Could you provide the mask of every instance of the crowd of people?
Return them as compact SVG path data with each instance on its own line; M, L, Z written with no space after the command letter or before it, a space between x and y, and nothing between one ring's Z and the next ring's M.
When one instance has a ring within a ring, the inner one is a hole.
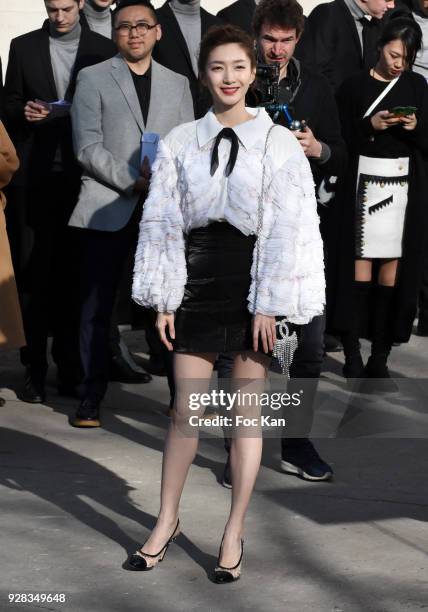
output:
M148 0L107 0L44 0L48 17L41 28L12 40L1 101L0 164L1 209L0 228L0 347L20 347L25 376L19 398L30 403L45 402L49 339L52 335L52 356L57 368L58 393L80 400L71 424L83 428L100 427L100 407L110 379L147 385L155 374L166 374L169 383L171 420L164 456L160 514L154 531L129 562L137 570L153 569L179 532L178 508L187 473L197 450L197 436L183 436L180 427L189 414L187 380L207 381L216 367L220 380L262 380L271 364L279 316L297 333L298 345L289 368L288 394L301 389L304 380L305 402L281 439L281 469L313 481L331 479L333 471L309 439L327 338L340 338L346 358L343 373L351 385L363 378L374 393L397 390L386 365L393 344L408 342L418 309L418 334L428 337L428 85L428 0L395 5L393 0L337 0L317 6L306 19L297 0L238 0L214 16L202 8L199 0L169 0L157 11ZM244 519L260 463L262 437L225 435L226 461L222 483L234 491L216 570L218 583L240 578ZM144 325L151 357L143 370L134 360L120 336L118 323L137 315ZM277 66L275 104L264 105L260 65ZM359 339L371 340L371 356L364 366ZM156 161L148 160L158 138ZM130 308L133 271L132 298L140 307Z

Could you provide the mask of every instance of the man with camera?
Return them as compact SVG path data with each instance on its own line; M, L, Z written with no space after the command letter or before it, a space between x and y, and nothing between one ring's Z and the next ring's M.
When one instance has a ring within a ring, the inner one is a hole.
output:
M274 121L292 129L310 162L318 193L329 176L339 176L343 171L346 160L346 148L341 136L337 109L332 92L325 78L311 71L294 57L295 48L303 32L304 24L303 9L296 0L261 0L256 9L253 24L260 63L266 68L259 67L260 78L256 82L255 96L259 98L258 103L265 104ZM308 480L328 480L332 475L333 469L322 460L308 438L313 419L313 408L324 355L324 341L325 315L316 317L308 324L299 328L299 344L290 371L291 380L288 386L288 393L304 391L302 404L299 408L297 419L291 412L285 437L282 441L282 456L281 467L285 472L297 474ZM274 87L264 78L269 66L275 66L280 78ZM328 207L320 205L322 231L329 211ZM260 100L266 93L266 84L268 92L274 91L274 100ZM275 110L269 102L276 104Z

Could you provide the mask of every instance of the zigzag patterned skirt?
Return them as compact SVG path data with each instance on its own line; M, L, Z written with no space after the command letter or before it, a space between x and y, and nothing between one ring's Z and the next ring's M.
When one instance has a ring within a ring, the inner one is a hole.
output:
M408 195L409 158L399 158L391 159L360 156L359 160L356 201L356 255L357 259L390 258L400 258L402 254L402 241Z

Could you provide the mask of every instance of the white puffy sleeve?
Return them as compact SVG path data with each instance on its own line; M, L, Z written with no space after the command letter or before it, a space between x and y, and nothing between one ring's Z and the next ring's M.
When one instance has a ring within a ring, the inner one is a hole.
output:
M174 312L181 303L187 276L186 272L185 249L183 230L183 220L180 204L181 197L178 188L178 176L175 158L167 144L161 139L155 163L152 169L152 176L149 194L145 202L141 221L135 258L132 295L133 300L142 306L151 307L160 312Z
M252 269L252 281L248 300L250 312L273 316L285 316L291 322L297 324L307 324L316 316L322 314L325 302L325 286L323 245L320 233L313 179L309 163L300 149L294 152L274 174L266 190L264 201L264 215L258 275L258 283L255 279L256 273L257 245L255 248Z

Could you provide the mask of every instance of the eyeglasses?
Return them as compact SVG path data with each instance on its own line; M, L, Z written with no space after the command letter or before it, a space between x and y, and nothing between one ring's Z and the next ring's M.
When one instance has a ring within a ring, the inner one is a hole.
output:
M158 25L157 23L151 25L145 22L139 22L134 25L127 23L122 23L118 25L118 26L114 28L118 35L123 37L131 35L132 30L136 30L137 35L141 36L145 36L147 33Z

